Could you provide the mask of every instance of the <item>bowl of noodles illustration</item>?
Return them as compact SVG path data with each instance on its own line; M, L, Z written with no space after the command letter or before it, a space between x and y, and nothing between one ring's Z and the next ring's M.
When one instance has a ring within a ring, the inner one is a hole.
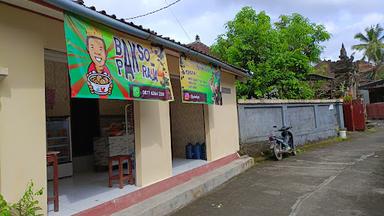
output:
M107 95L109 91L109 89L111 85L111 79L109 76L102 74L92 74L88 76L88 81L91 85L95 93L95 94L102 95Z

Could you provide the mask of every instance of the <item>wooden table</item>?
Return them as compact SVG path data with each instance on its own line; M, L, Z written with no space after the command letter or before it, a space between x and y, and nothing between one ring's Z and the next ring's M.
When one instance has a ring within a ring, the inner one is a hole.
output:
M61 152L55 151L50 151L52 152L47 152L46 158L47 160L47 166L53 165L53 197L48 197L48 202L52 201L53 199L54 203L54 211L57 212L59 211L59 204L58 185L58 157L57 155Z

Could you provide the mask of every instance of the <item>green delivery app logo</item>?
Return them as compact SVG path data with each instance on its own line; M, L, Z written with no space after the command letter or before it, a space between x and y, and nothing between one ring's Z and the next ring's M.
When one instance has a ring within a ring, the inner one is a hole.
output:
M133 89L133 97L139 98L140 96L140 87L134 86Z

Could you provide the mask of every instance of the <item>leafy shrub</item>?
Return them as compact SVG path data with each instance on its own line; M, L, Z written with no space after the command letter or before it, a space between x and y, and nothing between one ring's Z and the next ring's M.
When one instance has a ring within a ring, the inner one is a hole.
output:
M347 95L346 97L345 95L343 99L344 103L351 103L353 98L352 97L351 95Z
M27 188L22 197L17 203L11 204L6 201L2 195L0 195L0 216L40 216L44 214L38 213L43 209L39 206L39 202L36 200L37 196L41 196L43 193L43 188L37 191L34 191L34 185L32 181L28 183Z
M9 204L8 206L8 204L4 199L2 195L0 193L0 216L7 216L11 215L11 208Z

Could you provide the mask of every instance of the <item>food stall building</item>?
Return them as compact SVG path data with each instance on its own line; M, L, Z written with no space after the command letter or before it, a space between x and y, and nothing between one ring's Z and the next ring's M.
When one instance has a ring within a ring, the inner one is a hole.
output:
M150 186L159 188L181 182L189 170L216 163L215 167L236 159L239 146L235 80L248 77L248 73L244 70L228 64L207 54L159 35L154 32L116 18L116 17L72 1L62 0L28 1L6 1L0 1L0 193L11 202L17 201L21 196L28 182L32 180L37 188L44 188L44 193L39 199L44 212L61 215L98 212L105 205L119 199L120 209L124 207L123 199L136 192L136 196L142 196L142 189ZM110 158L117 155L130 155L132 162L128 167L132 169L133 182L121 189L115 184L108 188L108 169ZM50 202L47 206L47 195L52 193L52 166L47 167L47 152L58 152L59 192L60 210L54 213Z

